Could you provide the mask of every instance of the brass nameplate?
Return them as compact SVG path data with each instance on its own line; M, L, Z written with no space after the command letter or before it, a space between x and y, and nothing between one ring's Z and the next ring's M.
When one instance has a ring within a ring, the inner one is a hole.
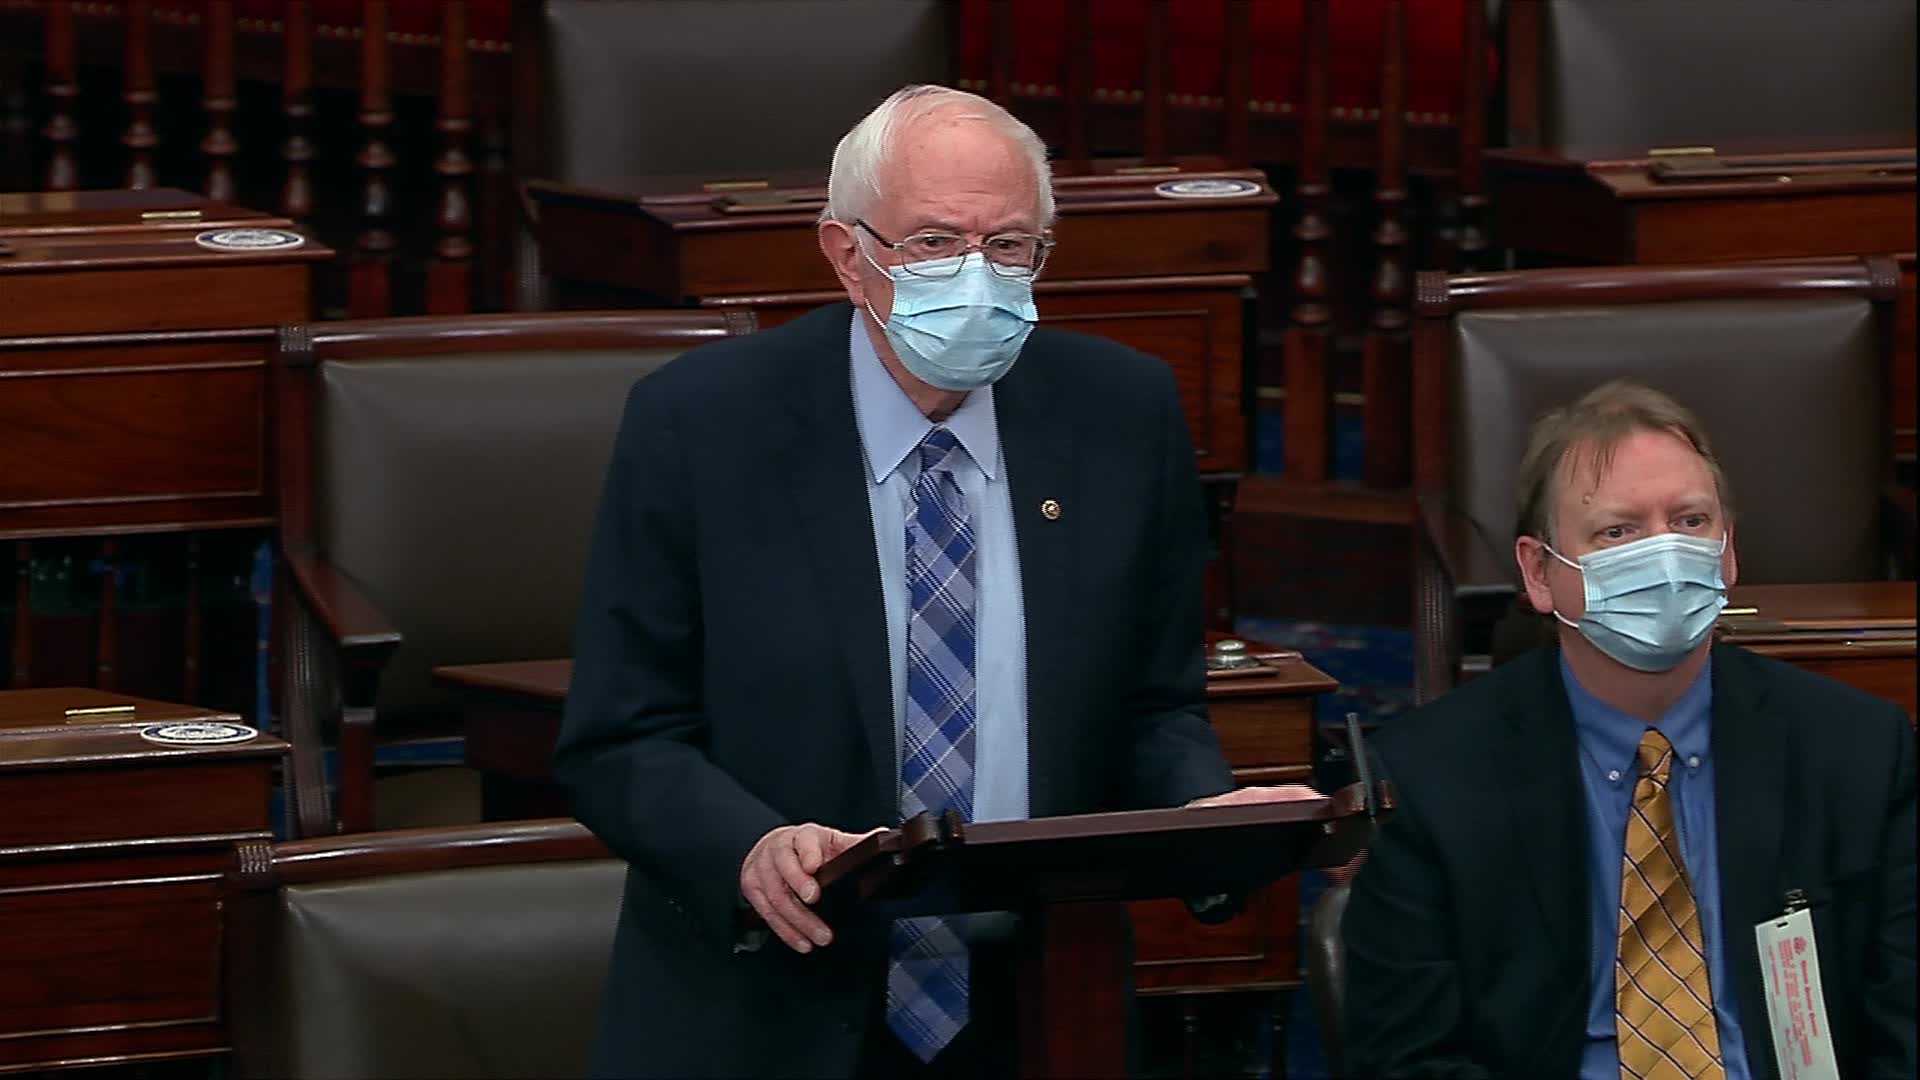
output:
M731 192L763 191L769 186L767 180L746 180L742 181L718 181L703 183L701 188L704 192L717 194Z
M202 211L198 209L181 209L179 210L155 210L142 212L141 217L142 221L147 222L182 221L198 221L202 216Z

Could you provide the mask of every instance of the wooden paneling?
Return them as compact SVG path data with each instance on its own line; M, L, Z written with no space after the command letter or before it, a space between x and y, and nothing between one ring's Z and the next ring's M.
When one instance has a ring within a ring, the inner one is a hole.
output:
M46 273L29 272L39 260L35 244L16 240L19 253L7 267L20 273L0 276L0 335L15 337L249 327L302 320L308 310L307 273L302 266L266 266L244 263L205 267L177 266L129 269L64 269L45 264ZM151 256L148 245L100 246L78 253L81 258L136 260Z
M85 690L52 689L0 692L0 959L0 1070L213 1054L225 1049L221 1009L222 876L238 843L269 837L271 784L286 744L266 734L227 746L166 747L142 739L141 727L161 720L222 718L209 712ZM133 704L132 716L70 718L65 709Z
M8 776L0 786L0 849L141 841L177 836L205 837L226 833L267 832L271 775L253 761L227 763L97 769L78 768Z
M0 521L12 510L38 506L87 505L172 498L216 497L252 500L258 513L265 510L262 430L265 371L260 358L233 363L197 363L168 368L142 364L143 370L96 369L34 376L0 371L0 428L7 430L4 476L0 476ZM0 352L0 363L30 358Z

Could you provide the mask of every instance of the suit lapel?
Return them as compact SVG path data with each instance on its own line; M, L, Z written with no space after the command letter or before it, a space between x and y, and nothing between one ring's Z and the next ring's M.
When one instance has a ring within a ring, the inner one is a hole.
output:
M1522 771L1506 783L1517 861L1525 867L1548 941L1564 943L1557 965L1584 986L1589 976L1587 959L1590 951L1589 846L1581 802L1582 784L1578 769L1578 749L1571 708L1558 666L1559 651L1546 647L1517 662L1533 665L1526 678L1510 688L1505 706L1513 761L1522 763ZM1507 756L1499 747L1491 747L1489 755Z
M884 610L863 455L853 408L849 369L848 315L838 318L838 334L824 333L792 360L804 373L794 395L796 423L771 460L784 463L796 526L822 598L831 633L841 645L854 706L868 744L874 785L870 794L888 821L897 811L895 744Z
M1721 935L1746 1041L1748 1060L1756 1078L1775 1075L1772 1047L1767 1034L1767 1016L1753 925L1781 911L1785 888L1804 884L1780 881L1781 868L1793 865L1784 846L1790 834L1786 828L1791 730L1768 704L1765 685L1749 658L1735 647L1715 646L1712 661L1712 748L1715 778L1715 819L1721 887Z
M1061 675L1073 632L1070 614L1076 597L1071 555L1075 537L1089 524L1073 514L1079 503L1073 446L1057 413L1045 367L1028 354L995 387L995 408L1009 484L1023 594L1027 673L1030 812L1041 817L1057 809L1056 777L1074 774L1059 757L1064 751L1057 727L1067 715L1061 694L1068 682ZM1052 518L1042 509L1049 501L1056 508Z

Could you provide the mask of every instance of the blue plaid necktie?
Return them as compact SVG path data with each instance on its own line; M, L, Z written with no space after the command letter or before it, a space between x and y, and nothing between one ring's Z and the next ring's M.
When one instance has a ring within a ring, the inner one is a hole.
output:
M906 573L911 603L907 631L906 696L901 753L901 809L904 817L955 810L966 820L972 819L974 786L976 602L974 529L951 467L960 445L950 431L936 426L918 446L921 470L913 489L913 505L905 527ZM896 920L893 926L887 988L887 1021L892 1030L919 1059L929 1062L968 1021L968 954L954 921L937 917Z

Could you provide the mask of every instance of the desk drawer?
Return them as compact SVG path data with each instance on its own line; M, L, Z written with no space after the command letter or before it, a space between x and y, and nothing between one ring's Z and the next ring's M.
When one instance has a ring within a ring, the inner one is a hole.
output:
M0 532L51 531L166 521L189 523L252 522L272 514L266 471L266 331L256 340L167 341L119 345L81 344L0 348L0 500Z
M1135 979L1138 992L1146 994L1186 990L1298 983L1299 977L1299 881L1297 875L1270 884L1250 895L1246 910L1229 921L1209 926L1194 919L1183 903L1174 899L1130 904L1136 939Z
M1239 784L1304 782L1311 773L1313 696L1297 696L1216 700L1209 703L1209 714L1226 758Z
M115 864L109 860L94 864L102 880L23 890L0 889L0 951L6 976L0 979L0 1068L102 1057L218 1049L222 1042L219 1020L220 899L218 874L210 858L204 874L146 880L115 880Z
M268 833L273 759L264 757L186 764L158 761L118 767L109 765L0 772L0 856L22 849L111 844L181 837L210 837Z
M255 327L305 321L309 308L309 271L303 263L270 264L233 262L228 264L90 269L55 269L39 273L11 273L0 279L0 337L127 333Z

